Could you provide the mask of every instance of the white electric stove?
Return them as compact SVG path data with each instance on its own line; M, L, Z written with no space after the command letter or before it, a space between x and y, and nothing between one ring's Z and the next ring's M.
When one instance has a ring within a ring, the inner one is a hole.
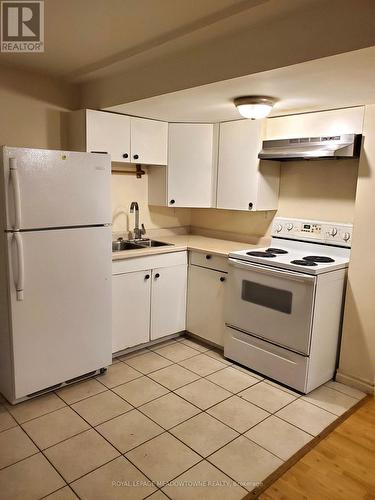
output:
M226 293L226 330L224 346L225 356L284 384L305 393L334 377L340 334L346 274L349 263L352 225L295 219L276 218L273 225L271 246L234 252L229 255L230 268Z

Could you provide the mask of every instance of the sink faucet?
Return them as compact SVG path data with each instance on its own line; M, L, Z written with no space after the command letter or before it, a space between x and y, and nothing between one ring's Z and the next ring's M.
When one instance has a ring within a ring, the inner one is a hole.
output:
M133 201L130 206L130 213L134 213L135 215L135 226L133 232L134 239L140 239L143 237L141 236L145 234L145 229L143 224L142 224L140 229L139 224L139 206L137 202Z

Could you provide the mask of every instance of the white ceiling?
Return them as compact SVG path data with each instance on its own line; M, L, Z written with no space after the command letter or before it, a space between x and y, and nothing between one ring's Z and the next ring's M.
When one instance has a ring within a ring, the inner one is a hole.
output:
M368 48L276 69L158 96L107 108L111 111L173 122L215 122L241 118L232 102L235 96L259 94L268 95L278 99L271 116L375 103L375 46Z

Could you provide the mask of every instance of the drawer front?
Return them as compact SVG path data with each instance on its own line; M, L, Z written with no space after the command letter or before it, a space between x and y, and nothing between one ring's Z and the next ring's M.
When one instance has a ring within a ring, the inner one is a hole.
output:
M190 264L227 273L228 271L228 258L226 257L213 254L209 253L210 252L205 253L193 251L190 254Z
M187 251L181 251L179 252L173 252L162 254L156 254L148 256L143 256L131 258L127 258L123 260L117 260L112 262L112 275L127 273L158 268L175 266L187 264Z
M227 326L225 330L224 341L224 356L233 360L249 368L301 392L306 392L307 375L309 358L287 350L261 340L238 330L233 329Z

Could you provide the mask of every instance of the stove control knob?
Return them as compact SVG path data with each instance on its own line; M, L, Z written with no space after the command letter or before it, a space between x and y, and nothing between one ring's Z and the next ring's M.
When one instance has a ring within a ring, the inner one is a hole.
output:
M336 236L338 231L337 232L337 228L333 227L332 228L328 230L328 235L333 237Z
M288 223L286 226L287 230L290 231L292 230L294 226L293 223Z
M283 228L284 227L280 224L277 224L276 227L276 232L281 232Z
M350 240L351 236L349 232L344 232L342 238L343 236L343 240L346 242Z

